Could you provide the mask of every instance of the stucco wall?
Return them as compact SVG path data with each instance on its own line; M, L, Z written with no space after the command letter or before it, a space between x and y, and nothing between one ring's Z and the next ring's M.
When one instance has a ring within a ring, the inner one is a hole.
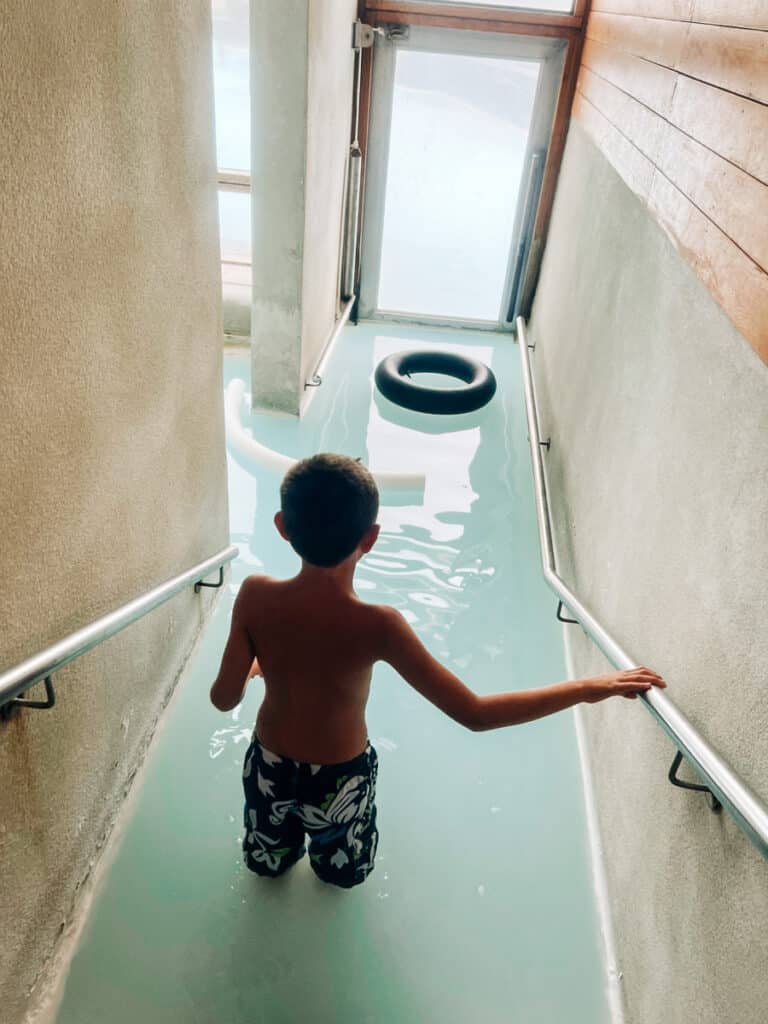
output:
M668 677L671 697L763 799L768 798L765 596L768 562L765 512L768 493L768 372L641 204L576 124L570 130L530 331L544 436L553 438L547 457L560 571L629 652ZM672 789L665 776L675 750L640 704L616 701L586 709L585 716L629 1024L763 1024L768 1010L768 867L729 817L712 815L701 796ZM577 673L589 675L607 667L577 627L569 627Z
M302 293L304 246L308 33L309 12L308 0L282 0L278 6L270 0L251 0L250 15L251 62L251 151L252 291L251 337L252 341L252 390L254 407L298 412L302 321Z
M353 73L352 27L357 11L356 0L282 0L279 6L268 0L251 0L252 229L252 385L254 407L298 414L304 393L304 384L333 328L337 312L339 259L346 161L349 144Z
M9 666L225 546L228 538L221 387L221 341L209 7L206 1L95 0L24 5L0 0L0 176L3 198L0 226L0 512L3 585L0 589L0 667ZM52 950L202 622L211 599L188 592L57 674L57 705L52 711L22 712L0 728L0 1015L7 1024L20 1019L30 988Z

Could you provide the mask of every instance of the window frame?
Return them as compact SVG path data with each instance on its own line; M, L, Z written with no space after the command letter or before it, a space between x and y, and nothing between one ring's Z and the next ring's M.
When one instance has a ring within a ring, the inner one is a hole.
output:
M562 75L566 60L566 45L559 39L448 31L441 28L413 27L407 39L376 40L373 64L373 104L371 114L374 132L370 135L364 199L364 223L369 225L362 238L358 315L362 318L386 322L416 322L431 325L460 326L471 329L509 332L514 329L514 317L508 317L513 291L521 295L521 288L515 288L517 257L526 230L525 217L527 185L533 154L550 148ZM480 320L380 309L378 303L383 233L383 221L390 136L390 129L397 49L424 52L441 52L536 62L541 66L526 150L502 293L497 319Z

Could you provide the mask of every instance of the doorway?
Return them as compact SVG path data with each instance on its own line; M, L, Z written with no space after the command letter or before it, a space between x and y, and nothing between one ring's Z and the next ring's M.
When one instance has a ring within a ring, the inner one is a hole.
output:
M526 234L532 220L563 67L564 41L411 26L378 38L375 46L361 271L359 315L363 317L470 326L496 330L511 329L515 311L515 293L526 251Z

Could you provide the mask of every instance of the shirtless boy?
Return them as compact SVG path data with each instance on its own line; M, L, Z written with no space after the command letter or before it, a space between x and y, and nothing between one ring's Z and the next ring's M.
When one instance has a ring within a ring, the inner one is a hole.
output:
M241 702L249 677L263 675L266 690L244 766L245 812L244 863L257 874L277 877L303 856L308 835L310 864L321 880L347 889L364 881L374 866L377 841L375 797L377 755L367 738L365 715L373 665L385 660L418 692L461 725L476 732L524 723L584 702L594 703L612 696L636 697L639 692L665 684L657 674L644 667L530 690L478 696L427 651L401 614L392 607L365 603L354 593L353 576L357 562L373 547L378 535L378 492L371 474L354 459L325 453L299 462L288 472L281 486L281 509L274 518L277 529L303 560L299 575L287 581L252 575L243 582L234 604L231 630L210 700L224 712Z

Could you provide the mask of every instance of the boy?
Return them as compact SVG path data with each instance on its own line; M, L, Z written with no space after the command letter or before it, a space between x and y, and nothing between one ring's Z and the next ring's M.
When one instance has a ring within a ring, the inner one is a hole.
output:
M655 672L643 667L535 690L478 696L427 652L402 615L391 607L364 603L356 597L352 584L355 566L377 541L378 490L370 473L354 459L325 453L299 462L288 472L281 486L281 509L274 518L277 530L303 560L298 576L286 581L253 575L243 582L234 604L230 634L210 699L219 710L231 710L241 701L248 679L257 673L264 676L265 692L244 766L245 812L245 864L258 875L280 876L305 853L305 833L309 834L309 855L312 868L321 880L346 888L362 883L374 866L377 839L375 797L377 755L367 738L365 710L374 662L386 661L416 690L457 722L477 732L527 722L584 702L592 703L617 695L634 698L638 692L666 684Z

